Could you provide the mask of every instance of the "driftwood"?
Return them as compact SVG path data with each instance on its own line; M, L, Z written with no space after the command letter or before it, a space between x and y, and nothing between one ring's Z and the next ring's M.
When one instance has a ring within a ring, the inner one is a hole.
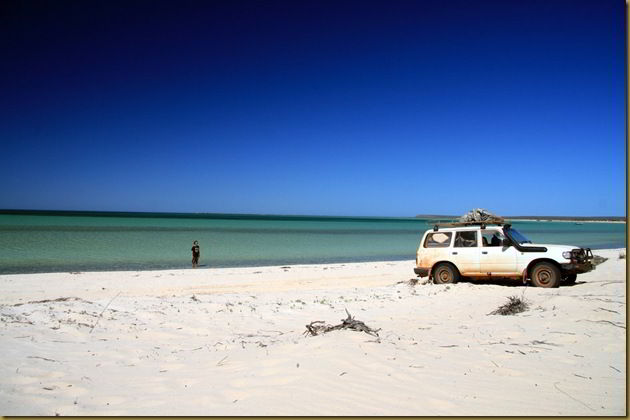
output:
M355 320L346 309L348 317L342 320L342 323L334 326L327 324L323 321L314 321L307 325L304 334L314 336L336 330L343 329L348 329L356 331L364 332L375 337L379 337L378 332L381 329L374 330L361 321Z

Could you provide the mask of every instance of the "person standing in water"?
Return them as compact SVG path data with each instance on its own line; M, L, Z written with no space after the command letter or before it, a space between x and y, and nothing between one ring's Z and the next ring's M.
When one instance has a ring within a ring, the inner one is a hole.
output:
M192 267L194 268L198 267L200 254L200 249L199 244L197 240L195 240L191 249L192 253Z

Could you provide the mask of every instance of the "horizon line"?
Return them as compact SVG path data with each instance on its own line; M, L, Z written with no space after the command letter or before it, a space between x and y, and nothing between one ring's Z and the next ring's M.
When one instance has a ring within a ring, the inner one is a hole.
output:
M368 216L346 215L288 214L252 213L234 213L212 212L165 212L106 210L53 210L31 209L0 209L0 214L52 214L50 213L82 215L97 214L105 216L136 215L152 216L156 215L175 216L187 215L206 216L222 216L259 217L285 217L298 218L302 217L333 218L394 219L404 218L409 219L436 219L440 218L449 219L455 219L461 217L456 215L434 214L418 214L411 216ZM628 215L620 216L575 216L557 215L553 216L549 215L514 215L512 216L501 216L506 219L552 220L626 220Z

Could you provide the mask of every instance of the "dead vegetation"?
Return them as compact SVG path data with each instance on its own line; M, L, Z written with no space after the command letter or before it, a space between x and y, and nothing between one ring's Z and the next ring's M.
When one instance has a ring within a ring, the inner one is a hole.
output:
M413 278L403 283L407 283L410 286L414 286L418 284L419 280L417 278Z
M381 329L373 329L369 327L361 321L355 320L346 309L348 317L342 320L342 323L334 326L327 324L323 321L314 321L306 325L306 330L303 335L315 336L335 330L348 329L365 333L375 337L379 337L378 332Z
M414 287L419 284L422 285L432 284L431 279L430 281L428 277L425 280L421 281L421 279L417 278L412 278L408 280L402 280L396 283L397 284L405 284L413 288Z
M516 296L508 296L508 302L502 305L498 308L490 313L489 315L512 315L526 311L529 307L529 303L523 298Z
M608 260L608 258L602 257L598 255L594 255L592 260L592 264L595 266L599 265Z

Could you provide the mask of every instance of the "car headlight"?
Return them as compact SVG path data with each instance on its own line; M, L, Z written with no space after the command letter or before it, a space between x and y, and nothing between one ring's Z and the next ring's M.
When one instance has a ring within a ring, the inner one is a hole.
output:
M572 252L570 251L566 251L562 253L562 256L566 259L571 259L572 255Z

